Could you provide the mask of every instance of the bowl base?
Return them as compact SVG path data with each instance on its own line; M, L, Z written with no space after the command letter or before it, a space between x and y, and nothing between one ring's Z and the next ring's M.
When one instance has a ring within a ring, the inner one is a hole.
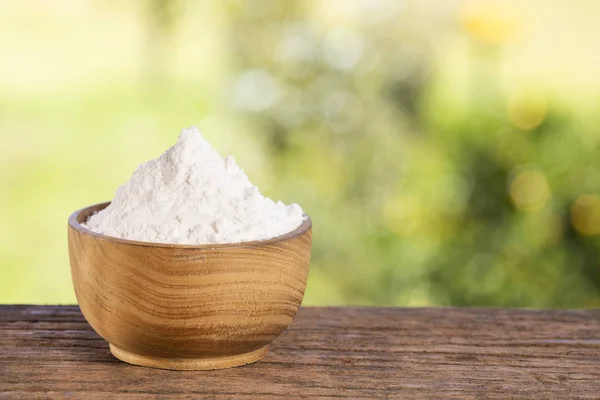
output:
M210 358L178 358L158 357L135 354L121 349L110 343L110 351L116 358L127 363L142 366L154 368L174 370L211 370L235 367L256 362L265 357L268 352L268 345L252 352L238 355Z

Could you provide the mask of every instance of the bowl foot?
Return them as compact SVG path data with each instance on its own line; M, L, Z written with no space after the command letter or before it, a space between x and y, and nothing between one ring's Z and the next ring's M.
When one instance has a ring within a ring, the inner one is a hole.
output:
M127 363L142 366L162 369L179 370L210 370L221 369L240 366L258 361L264 357L268 351L268 345L252 352L238 355L210 358L176 358L158 357L135 354L121 349L110 343L110 351L116 358Z

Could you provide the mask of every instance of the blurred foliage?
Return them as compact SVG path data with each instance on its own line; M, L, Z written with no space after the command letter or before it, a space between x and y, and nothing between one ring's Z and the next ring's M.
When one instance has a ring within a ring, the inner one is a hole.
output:
M15 24L34 18L22 5L0 6L10 12L0 28L0 108L0 207L4 223L0 231L0 302L73 302L66 251L65 219L72 210L111 198L117 186L126 180L137 164L158 155L175 140L178 129L194 122L223 154L232 152L266 196L300 203L314 222L314 252L305 304L454 305L541 307L598 307L600 301L600 137L597 131L598 60L591 50L600 38L591 17L600 6L586 1L584 9L564 3L479 1L475 2L351 1L256 1L194 2L158 0L129 3L72 2L59 12L49 10L37 32L29 32L14 43L2 40L2 33L24 30ZM23 68L34 57L47 57L47 72ZM58 60L32 41L40 36L64 58ZM25 55L16 47L19 43L31 53ZM576 37L580 46L573 46L568 38ZM93 19L81 26L81 16ZM103 22L112 21L110 33Z

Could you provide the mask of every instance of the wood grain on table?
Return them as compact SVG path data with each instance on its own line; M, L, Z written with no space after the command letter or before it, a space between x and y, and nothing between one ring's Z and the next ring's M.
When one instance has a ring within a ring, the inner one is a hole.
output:
M77 306L8 306L0 306L0 398L15 399L57 398L106 399L288 398L503 398L600 398L600 310L581 311L431 308L302 308L290 329L274 342L270 352L262 362L242 367L213 371L171 371L132 366L119 361L110 354L108 346L87 324Z

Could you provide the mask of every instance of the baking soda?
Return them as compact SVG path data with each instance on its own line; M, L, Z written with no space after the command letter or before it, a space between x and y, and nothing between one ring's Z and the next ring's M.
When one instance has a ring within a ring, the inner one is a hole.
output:
M118 188L114 201L106 208L91 216L84 226L93 231L106 235L138 241L183 244L210 244L235 243L273 238L292 231L301 225L305 217L301 207L296 204L286 205L263 196L238 166L233 156L227 156L224 160L195 127L182 130L177 143L158 158L140 165L128 182Z

